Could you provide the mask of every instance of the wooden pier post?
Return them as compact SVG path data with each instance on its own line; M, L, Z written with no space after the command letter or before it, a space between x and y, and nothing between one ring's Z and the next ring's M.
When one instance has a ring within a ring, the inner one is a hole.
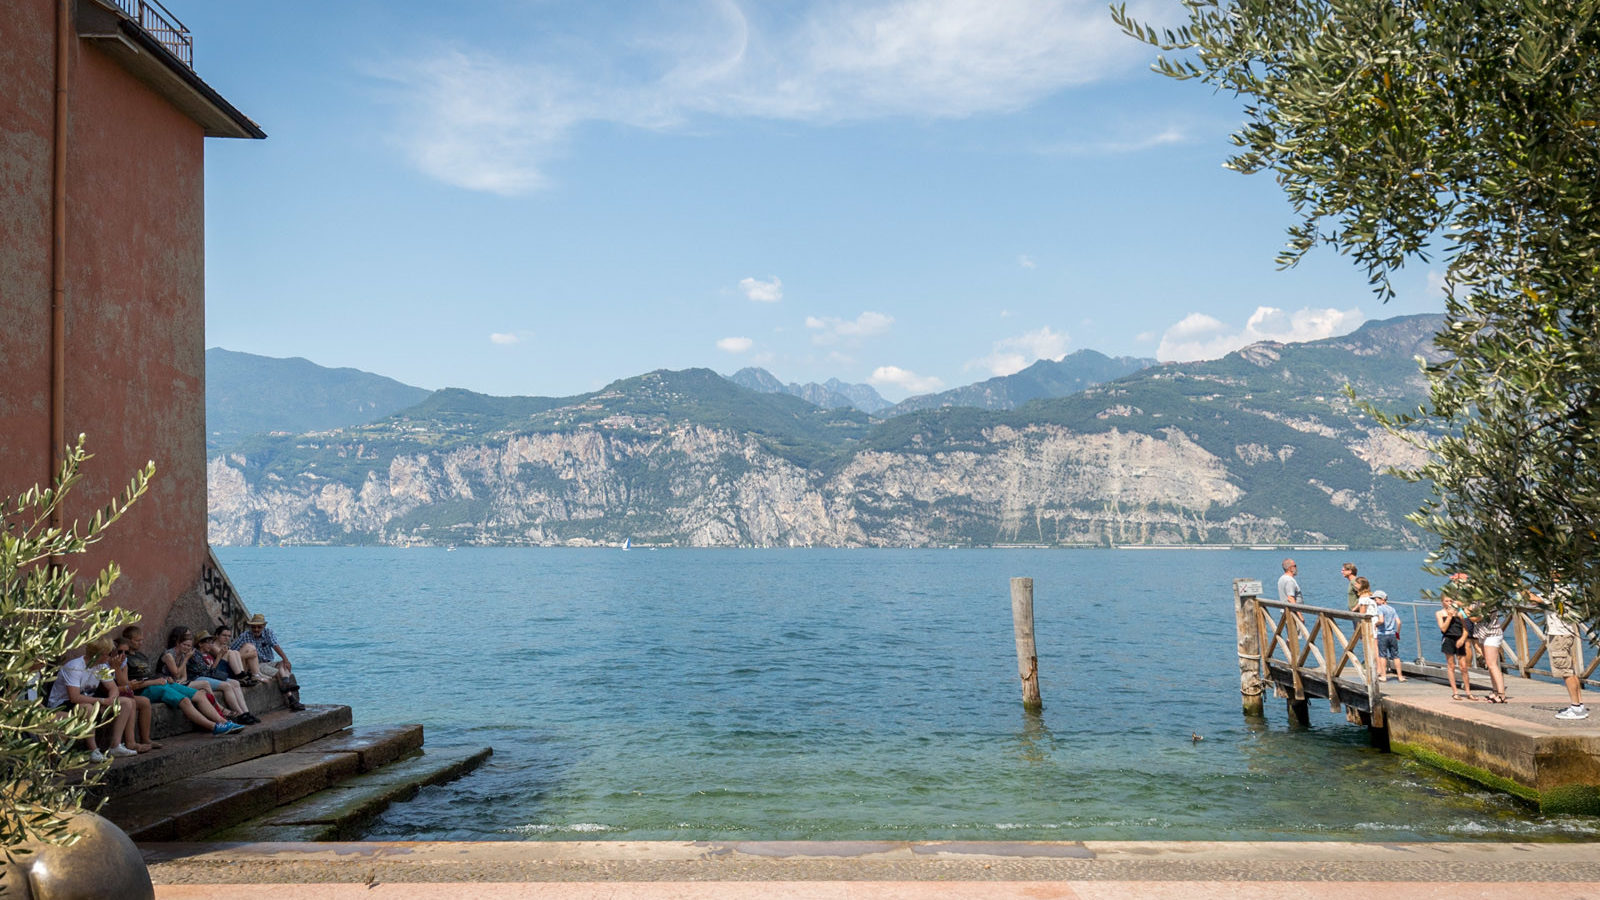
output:
M1019 677L1021 681L1024 708L1035 710L1042 708L1038 677L1038 662L1034 634L1033 602L1034 598L1033 579L1028 577L1014 577L1010 581L1014 632L1016 645Z
M1263 684L1260 675L1260 653L1257 623L1257 609L1256 600L1261 591L1261 581L1252 579L1235 579L1233 583L1235 604L1239 671L1243 713L1250 717L1264 717L1263 695Z

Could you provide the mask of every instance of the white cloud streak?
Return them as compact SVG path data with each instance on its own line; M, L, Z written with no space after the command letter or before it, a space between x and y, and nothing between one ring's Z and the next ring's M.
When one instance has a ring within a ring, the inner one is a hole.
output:
M1124 137L1085 141L1077 140L1061 142L1044 147L1041 151L1046 155L1089 156L1121 155L1136 153L1187 142L1192 138L1184 128L1168 125L1152 132Z
M738 286L748 299L755 302L774 303L781 301L783 295L782 282L777 276L772 276L770 281L763 282L752 277L747 277L740 280Z
M868 311L862 313L854 320L845 320L834 317L822 317L808 316L805 321L806 327L815 332L812 339L815 344L828 345L843 341L857 341L886 333L894 321L893 317L877 312Z
M991 354L966 364L966 368L984 368L996 376L1012 375L1041 359L1058 361L1064 357L1070 338L1065 332L1057 332L1045 325L1038 330L995 342Z
M496 345L514 345L522 342L526 333L521 332L515 333L500 333L496 332L489 335L490 342Z
M874 370L868 380L874 387L887 388L894 388L914 394L934 392L944 387L942 380L934 376L921 376L911 371L895 366L880 366Z
M511 195L546 186L548 164L563 153L576 129L593 122L653 129L679 129L706 117L751 117L812 123L833 123L887 117L938 119L1017 111L1070 87L1097 81L1135 68L1146 56L1145 48L1120 34L1099 0L883 0L846 4L820 0L793 14L763 4L710 0L665 6L671 20L603 17L613 32L582 43L582 52L535 41L513 55L465 46L389 66L378 74L399 88L397 139L415 167L433 178L462 188Z
M753 340L747 337L734 336L720 339L716 341L717 348L726 352L736 354L741 354L750 350L753 345Z
M1301 342L1321 339L1345 334L1360 326L1365 319L1359 308L1340 310L1329 308L1305 308L1292 313L1274 307L1260 306L1249 318L1242 329L1236 329L1211 316L1198 312L1192 313L1166 330L1156 351L1157 358L1164 361L1188 361L1219 358L1258 341Z

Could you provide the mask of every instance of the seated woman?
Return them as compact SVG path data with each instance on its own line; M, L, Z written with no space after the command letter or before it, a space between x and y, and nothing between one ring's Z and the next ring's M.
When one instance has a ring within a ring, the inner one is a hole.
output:
M158 673L142 651L143 635L138 626L130 626L123 631L130 648L126 672L130 685L138 695L151 701L163 703L180 711L192 724L217 736L229 734L242 728L227 721L209 702L193 702L198 690L176 683L172 677Z
M176 626L169 631L166 651L160 658L160 671L177 684L192 686L200 692L195 701L196 705L210 704L216 712L225 717L231 713L218 701L210 681L202 679L190 685L191 679L188 673L188 662L195 652L193 631L183 626Z
M119 663L115 668L114 677L119 696L130 697L135 701L135 720L128 736L128 743L131 748L143 754L161 746L153 741L151 735L151 702L149 698L137 695L130 682L128 657L131 649L131 642L124 636L113 639L114 659L120 656Z
M111 639L101 637L84 644L82 655L68 660L63 666L47 698L47 707L64 710L69 706L108 706L117 710L111 726L111 748L103 754L98 748L96 735L91 731L87 738L91 762L103 762L108 756L121 757L138 755L136 751L125 746L124 741L136 713L133 698L118 695L112 665L119 663ZM97 698L94 694L104 684L109 696Z
M209 682L214 692L221 693L232 711L228 719L244 724L255 724L260 721L249 712L240 682L231 677L236 671L230 664L239 662L238 654L233 652L231 662L219 654L214 636L202 634L195 642L195 651L188 660L186 667L191 685L199 681Z

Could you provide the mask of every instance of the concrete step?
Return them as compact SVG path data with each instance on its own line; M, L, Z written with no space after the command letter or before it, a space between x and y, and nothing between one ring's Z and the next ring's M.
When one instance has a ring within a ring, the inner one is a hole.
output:
M93 790L90 798L117 797L155 787L262 756L289 751L348 727L353 719L348 706L308 706L300 713L282 710L261 715L261 723L226 736L218 737L194 731L160 739L161 749L131 757L116 759L107 770L102 783Z
M341 780L409 752L421 745L422 726L412 725L347 730L335 733L321 750L297 749L308 744L212 769L155 786L114 796L100 812L137 841L169 841L195 838L267 812L324 789Z
M209 840L225 842L291 841L298 842L350 840L358 839L368 824L392 804L412 798L421 787L455 780L482 765L492 754L491 748L438 750L423 749L368 773L348 778L329 788L211 835Z

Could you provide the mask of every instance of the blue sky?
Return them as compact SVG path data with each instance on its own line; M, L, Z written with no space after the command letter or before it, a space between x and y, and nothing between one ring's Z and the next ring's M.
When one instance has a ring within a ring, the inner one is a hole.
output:
M171 0L167 6L194 31L196 71L269 133L267 141L207 141L207 345L374 371L424 388L461 387L493 394L571 395L656 368L763 366L784 380L869 382L891 400L980 380L1079 349L1170 359L1213 358L1255 339L1303 340L1349 331L1366 319L1443 309L1425 267L1403 275L1397 300L1381 305L1346 260L1324 251L1286 273L1273 265L1291 215L1271 178L1222 170L1240 105L1200 84L1171 82L1147 70L1154 53L1117 32L1102 1L1064 0L874 0L818 2L482 0L472 3L348 0L328 4ZM1176 1L1132 4L1157 23L1177 16Z

